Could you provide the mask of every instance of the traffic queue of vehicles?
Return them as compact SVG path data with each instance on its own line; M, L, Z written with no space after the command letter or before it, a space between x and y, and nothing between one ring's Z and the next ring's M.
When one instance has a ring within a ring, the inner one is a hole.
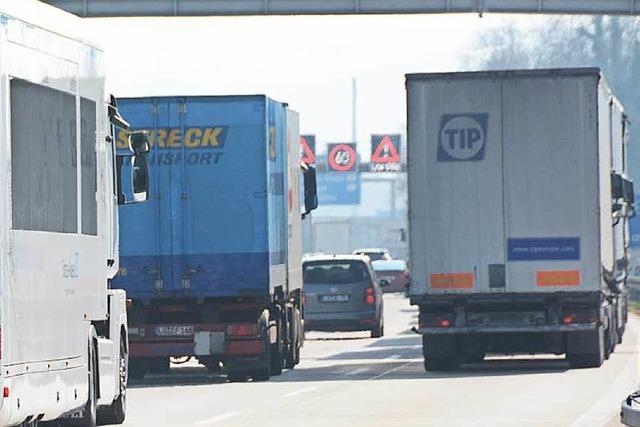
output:
M171 357L193 357L212 371L224 371L231 380L264 380L298 364L305 330L368 330L374 338L384 335L383 288L410 292L411 302L418 307L426 370L451 369L489 353L542 352L565 353L572 367L598 367L622 339L627 319L626 277L629 242L628 220L635 214L632 183L627 174L628 120L597 69L408 75L407 79L409 158L425 167L409 167L411 280L406 263L392 259L386 249L361 249L350 255L316 255L302 260L302 229L317 204L314 167L300 162L298 115L286 105L262 96L151 97L120 99L107 96L102 51L84 39L81 20L36 1L0 1L0 80L0 122L4 181L0 266L0 425L37 426L40 421L59 419L90 427L100 422L122 423L125 417L127 377L168 370Z

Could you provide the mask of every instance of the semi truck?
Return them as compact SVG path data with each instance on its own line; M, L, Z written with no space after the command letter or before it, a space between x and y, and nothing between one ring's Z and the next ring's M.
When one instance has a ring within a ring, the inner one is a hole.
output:
M627 297L626 286L629 243L628 220L635 214L633 184L627 173L627 148L630 126L623 109L597 68L521 70L407 75L410 230L410 247L412 264L411 303L419 308L418 332L422 335L425 370L455 369L463 362L481 361L487 354L545 353L564 354L571 367L599 367L622 339L627 319Z
M115 100L106 96L103 52L83 36L81 19L37 1L25 0L1 0L0 9L0 181L4 184L0 204L0 426L37 426L41 421L62 420L67 424L94 427L96 422L123 423L126 413L126 402L128 337L125 293L110 286L112 277L118 272L118 204L145 200L148 181L145 134L127 132L127 123L119 114ZM119 190L127 180L120 180L115 145L115 126L121 127L127 146L127 158L133 165L132 185L135 190L135 200L126 200Z
M284 104L257 94L253 96L201 96L128 98L119 100L120 107L135 129L148 131L151 148L149 159L152 180L149 203L121 210L121 269L113 285L126 290L132 302L128 313L130 325L130 373L138 378L150 373L168 372L171 357L175 362L195 359L213 372L225 372L232 381L250 378L260 381L298 364L303 343L302 240L302 217L316 207L315 170L300 161L298 115ZM126 150L126 134L118 138L119 147ZM304 192L300 187L300 174L305 178ZM305 199L305 209L301 210L301 198Z

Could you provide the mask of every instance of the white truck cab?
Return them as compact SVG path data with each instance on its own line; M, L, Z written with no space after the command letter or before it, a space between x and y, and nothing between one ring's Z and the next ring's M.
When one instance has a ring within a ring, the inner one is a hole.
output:
M124 422L127 375L127 328L125 291L109 289L109 282L118 270L118 202L122 203L116 155L112 136L114 125L127 126L117 113L117 105L106 97L103 52L81 36L82 23L79 18L34 0L0 0L0 184L0 285L0 426L34 426L43 421L61 418L78 425L94 426L99 416L111 423ZM138 200L145 200L148 183L143 135L135 135L134 180Z

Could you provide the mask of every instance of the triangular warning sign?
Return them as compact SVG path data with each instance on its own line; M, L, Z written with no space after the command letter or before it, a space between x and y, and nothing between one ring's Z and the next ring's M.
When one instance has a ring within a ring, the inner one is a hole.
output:
M380 142L377 147L375 151L372 155L371 160L374 163L400 163L400 156L397 149L391 140L389 136L385 135Z
M300 145L303 151L302 161L303 161L308 164L312 164L316 162L316 157L312 150L311 149L305 137L301 135L300 140Z

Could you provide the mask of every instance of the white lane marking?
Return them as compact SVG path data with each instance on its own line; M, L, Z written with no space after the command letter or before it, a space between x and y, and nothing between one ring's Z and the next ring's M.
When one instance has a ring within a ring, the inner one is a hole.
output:
M347 372L343 374L345 375L352 376L361 374L370 370L370 368L366 367L361 367Z
M205 419L196 423L196 425L205 425L212 424L229 419L230 418L235 417L241 414L241 412L228 412L230 413L226 413L211 417L207 419Z
M598 427L606 425L613 418L619 413L620 404L627 395L623 391L621 395L621 390L627 390L630 394L637 386L637 371L640 360L637 354L639 347L636 343L632 348L633 353L620 371L618 375L609 388L603 393L601 398L569 426L571 427ZM618 356L615 352L611 356ZM594 369L604 369L602 367Z
M389 356L384 359L388 360L393 360L401 358L403 356L396 354Z
M416 362L414 361L410 361L394 368L388 370L378 375L369 378L369 380L375 380L392 373L397 371Z
M305 388L297 390L284 394L283 397L290 397L299 395L311 392L316 390L318 388L316 387L308 387L306 388Z

